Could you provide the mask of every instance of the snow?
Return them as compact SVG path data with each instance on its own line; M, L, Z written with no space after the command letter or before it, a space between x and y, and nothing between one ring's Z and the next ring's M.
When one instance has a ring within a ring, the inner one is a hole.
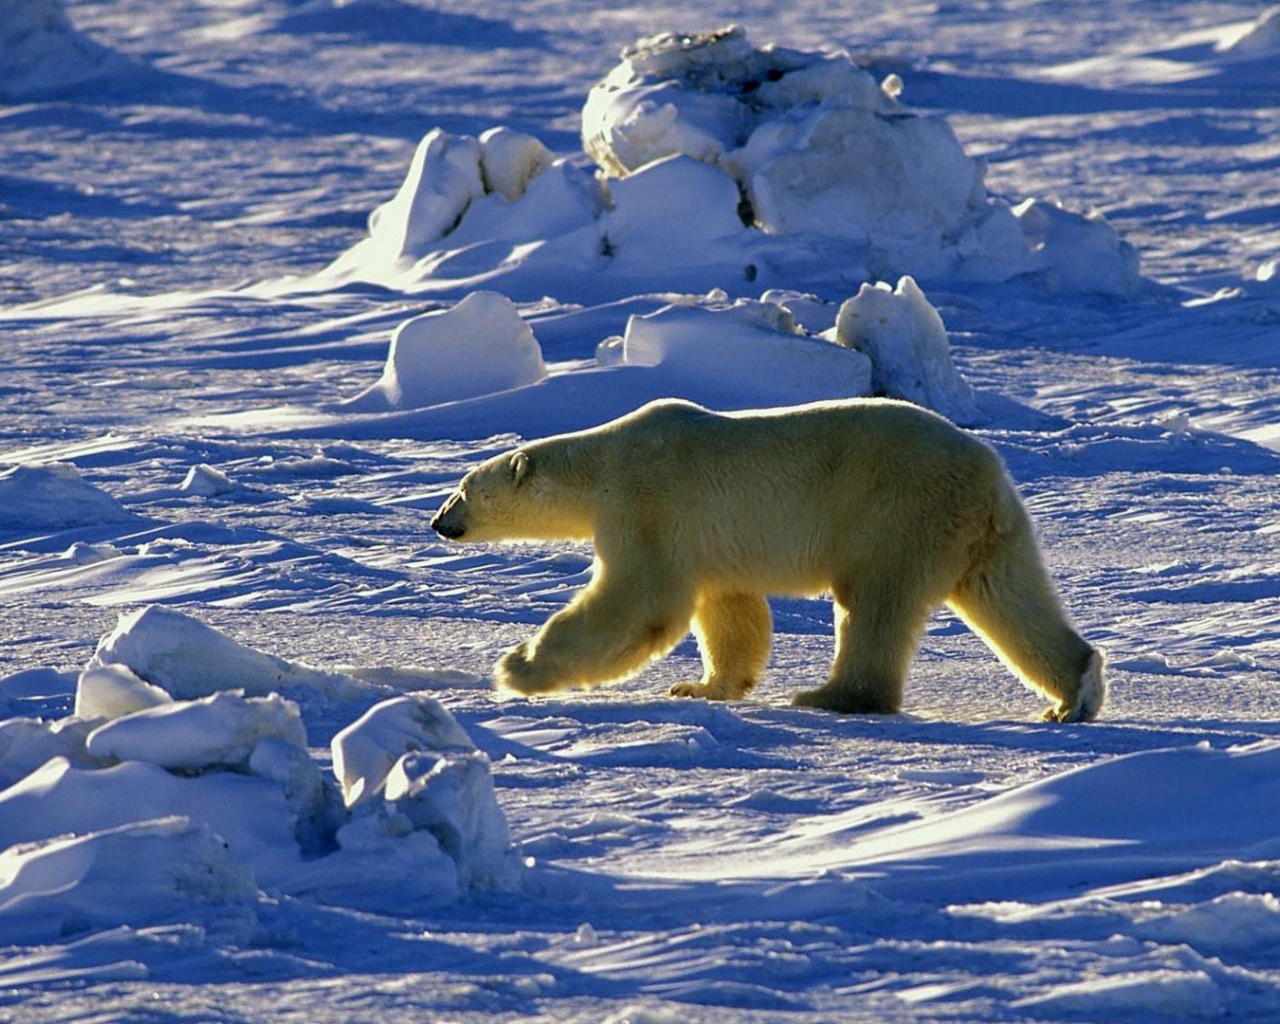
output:
M15 100L33 96L54 94L72 87L83 85L119 69L120 59L76 30L68 19L61 0L0 0L0 98Z
M836 344L867 354L872 366L871 388L874 393L909 401L932 408L958 423L971 425L977 418L976 401L971 387L958 374L951 358L946 330L941 317L912 278L904 275L895 288L884 282L863 285L858 294L841 305L834 331Z
M0 396L0 975L5 1021L95 1020L699 1022L1271 1021L1280 997L1280 850L1275 833L1280 623L1275 482L1279 469L1275 12L1257 1L1068 4L709 3L691 16L668 6L388 0L38 1L0 4L0 323L6 354ZM723 704L664 696L701 671L692 640L634 678L597 691L496 701L491 666L591 578L588 545L443 546L429 519L470 466L533 437L591 426L670 394L726 409L896 389L969 424L1003 456L1031 511L1053 576L1083 634L1109 652L1109 703L1089 726L1041 723L1036 700L946 611L928 620L898 716L833 716L788 705L830 666L830 601L775 598L772 661L749 700Z
M345 405L355 411L430 406L538 383L548 373L532 329L522 320L516 306L503 295L482 291L472 293L450 309L430 312L401 323L393 334L381 379Z
M16 465L0 472L0 531L8 532L28 528L57 530L69 527L126 522L134 518L117 500L100 488L85 480L73 464L56 463L47 465Z

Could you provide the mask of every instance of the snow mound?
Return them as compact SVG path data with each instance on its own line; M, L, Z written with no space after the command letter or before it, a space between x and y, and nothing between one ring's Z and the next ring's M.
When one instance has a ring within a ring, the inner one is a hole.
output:
M393 335L381 380L345 404L346 409L358 412L429 406L484 395L532 384L544 378L547 372L538 341L509 298L494 292L480 291L471 294L450 309L430 312L401 323Z
M333 695L355 685L349 676L320 671L244 647L195 618L167 608L151 606L121 615L114 630L102 638L94 655L78 679L75 713L82 716L100 715L108 717L162 703L157 689L170 697L185 700L206 697L223 690L243 690L247 695L263 696L285 686L307 686Z
M1137 250L1122 239L1098 211L1080 214L1067 210L1058 199L1047 200L1029 199L1015 206L1013 212L1019 222L1033 257L1032 267L1051 288L1070 291L1094 291L1106 294L1125 295L1133 293L1141 282Z
M116 718L98 727L87 736L86 747L91 756L111 761L139 760L170 769L194 770L218 767L245 769L260 742L272 737L301 748L306 748L306 734L297 705L274 694L256 699L224 692L196 701L171 702Z
M16 465L0 473L0 530L56 530L79 526L94 526L135 521L136 517L123 508L115 498L84 480L73 464L57 463L46 465Z
M453 717L437 700L423 694L412 694L381 702L334 736L331 746L334 773L341 787L346 805L352 806L379 793L389 773L400 757L407 753L426 751L475 751L475 746Z
M27 944L63 940L68 934L111 926L144 924L187 912L193 903L249 907L257 900L257 889L252 874L231 855L226 843L208 828L179 815L30 844L15 845L0 853L0 944L20 943Z
M225 472L202 463L191 467L178 489L183 493L212 497L228 493L237 489L237 485Z
M1263 11L1252 24L1242 34L1223 45L1221 50L1235 56L1254 58L1280 54L1280 6L1273 6Z
M937 274L965 267L966 275L1000 280L1021 272L1025 252L1015 244L997 244L1001 236L1015 241L1018 233L1008 208L986 196L984 164L967 156L944 118L912 112L897 100L899 81L880 86L845 53L809 53L772 46L754 49L740 27L692 37L666 34L640 40L589 94L583 113L583 147L608 174L623 178L655 160L679 153L718 166L737 183L744 201L743 218L768 233L833 235L865 244L867 264Z
M86 37L75 29L65 14L61 0L0 0L0 98L16 99L50 93L91 81L110 71L120 60L115 54Z
M1280 256L1275 256L1263 261L1252 274L1253 281L1249 282L1248 290L1250 294L1266 297L1280 296Z
M575 229L592 223L602 208L601 193L585 172L554 159L541 140L499 125L476 137L432 129L418 144L402 184L393 198L373 210L369 218L369 235L332 264L322 275L339 279L392 280L413 270L416 274L473 273L478 269L492 269L511 257L513 244L537 242L540 249L548 238L572 234ZM586 245L586 259L592 254L594 239Z
M670 305L650 314L631 316L622 339L608 339L597 349L597 363L603 366L647 367L659 371L671 394L684 395L715 404L784 405L870 394L871 362L865 356L803 333L790 313L776 304L744 299L731 303L721 294L703 303Z
M518 877L519 863L511 848L508 825L495 797L490 762L475 746L450 713L436 701L423 695L411 695L381 702L335 736L332 745L334 771L353 817L338 833L339 846L364 858L383 859L388 844L399 847L399 840L412 833L430 835L456 875L457 892L482 884L509 885Z
M662 35L640 40L587 96L581 129L585 155L600 166L599 182L582 168L582 155L555 159L538 139L500 126L475 137L434 129L419 143L399 191L370 215L369 235L312 278L262 284L269 296L365 281L417 293L453 295L489 286L530 302L546 295L590 303L661 290L733 289L745 283L844 292L864 280L910 273L918 278L997 282L1037 271L1049 287L1125 293L1137 283L1136 254L1097 216L1077 217L1048 202L1031 201L1035 214L1019 217L1007 202L986 192L984 160L968 157L945 118L912 110L899 101L902 81L894 74L880 85L847 55L752 46L740 27L705 35Z
M962 379L953 364L943 319L911 277L903 276L895 289L886 283L864 284L856 295L841 305L833 335L837 344L864 353L871 361L871 390L876 394L907 400L934 409L957 423L972 424L978 416L973 389Z

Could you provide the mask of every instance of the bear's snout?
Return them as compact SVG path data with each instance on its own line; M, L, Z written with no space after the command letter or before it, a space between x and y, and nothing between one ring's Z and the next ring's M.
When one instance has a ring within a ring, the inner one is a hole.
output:
M444 538L452 540L459 540L466 532L460 507L459 496L455 493L445 503L433 518L430 524L431 528Z

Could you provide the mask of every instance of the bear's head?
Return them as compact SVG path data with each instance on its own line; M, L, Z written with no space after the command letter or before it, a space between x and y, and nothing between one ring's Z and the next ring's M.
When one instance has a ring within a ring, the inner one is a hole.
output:
M519 524L535 510L529 508L532 488L528 487L530 472L530 461L526 452L518 450L490 458L466 474L455 491L444 503L431 521L431 527L444 538L452 540L481 541L512 539L523 534Z

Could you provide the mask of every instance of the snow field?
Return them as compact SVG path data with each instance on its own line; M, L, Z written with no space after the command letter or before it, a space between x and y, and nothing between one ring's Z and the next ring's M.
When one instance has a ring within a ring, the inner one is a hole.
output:
M1273 1020L1280 982L1275 792L1277 663L1275 274L1275 16L1258 3L891 5L714 5L700 12L538 3L475 9L452 0L238 0L232 5L75 2L0 7L0 252L0 319L6 343L0 463L0 1013L17 1024L79 1018L253 1021L892 1022ZM429 516L470 465L525 438L594 424L668 393L727 408L884 390L970 421L1005 457L1037 521L1049 563L1082 630L1111 653L1112 701L1088 729L1033 724L1037 704L950 615L932 618L913 666L902 716L840 719L785 706L827 671L832 623L828 602L777 600L771 669L750 701L722 706L661 696L699 671L693 642L619 687L539 702L491 700L489 667L589 579L586 547L456 548L430 534ZM35 65L15 40L29 11L47 13L63 52L87 42L114 56L88 84Z

